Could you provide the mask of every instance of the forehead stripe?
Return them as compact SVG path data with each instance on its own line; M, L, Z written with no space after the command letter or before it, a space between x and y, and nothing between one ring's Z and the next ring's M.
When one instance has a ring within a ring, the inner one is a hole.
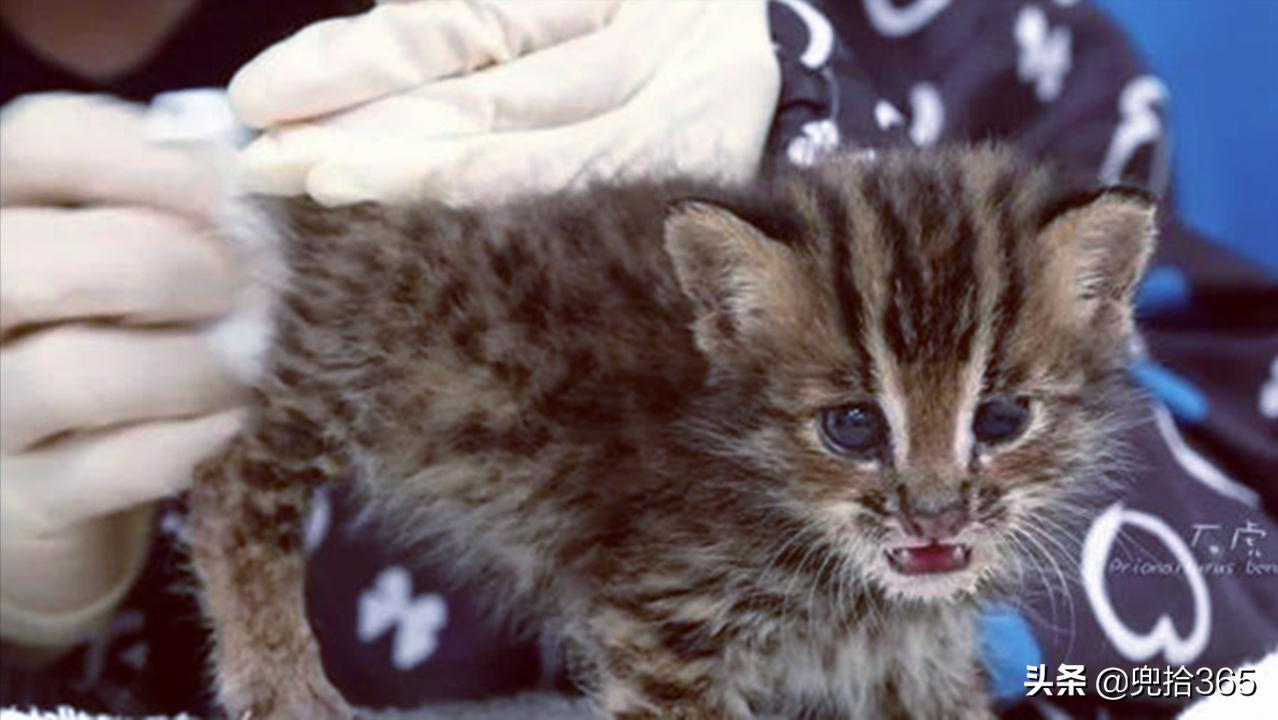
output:
M917 332L912 320L919 302L921 280L912 260L910 231L897 206L892 189L884 187L880 179L867 175L862 185L863 197L873 212L880 234L879 250L892 257L887 282L887 299L880 318L882 333L888 349L897 359L908 360L911 356L911 349L917 345Z
M1003 357L1009 335L1018 318L1024 292L1024 282L1016 251L1017 223L1010 198L1014 189L1015 179L1011 173L1003 173L992 188L990 205L998 211L997 227L1000 256L999 268L1002 281L994 321L994 334L984 381L987 390L1007 371L998 360Z
M868 387L872 380L871 363L862 341L864 300L852 279L851 263L853 230L847 208L847 199L840 196L837 189L820 182L816 187L816 198L825 226L826 233L830 246L833 281L841 326L856 357L857 366L854 371L862 385Z
M946 353L959 361L966 362L971 358L972 342L977 323L978 309L977 275L975 261L977 240L972 221L964 207L954 230L954 238L942 269L947 278L933 292L932 316L936 318L952 318L946 329Z

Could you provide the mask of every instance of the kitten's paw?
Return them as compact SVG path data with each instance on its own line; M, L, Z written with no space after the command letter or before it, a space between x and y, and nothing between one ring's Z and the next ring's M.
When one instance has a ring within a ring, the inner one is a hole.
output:
M356 713L337 690L325 680L296 683L266 683L239 692L223 690L222 705L229 720L263 720L267 719L296 720L354 720Z

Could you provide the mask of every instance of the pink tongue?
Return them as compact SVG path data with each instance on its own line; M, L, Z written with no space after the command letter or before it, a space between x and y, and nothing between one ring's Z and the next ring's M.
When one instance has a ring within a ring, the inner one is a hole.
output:
M966 564L965 554L955 545L941 544L934 544L926 546L902 549L897 556L901 560L902 570L907 573L914 574L923 574L948 572L960 569Z

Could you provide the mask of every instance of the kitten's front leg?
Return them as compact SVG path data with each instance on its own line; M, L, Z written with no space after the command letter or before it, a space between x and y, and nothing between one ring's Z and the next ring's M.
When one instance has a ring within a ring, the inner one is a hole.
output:
M748 713L733 712L721 696L713 690L671 684L645 671L636 675L628 674L611 677L605 675L601 682L599 701L603 709L602 717L612 720L746 720L751 717Z
M219 700L231 719L285 718L327 720L353 717L353 712L325 675L316 642L305 613L304 568L301 533L317 471L282 466L254 437L240 437L222 455L209 459L199 467L190 496L192 555L203 586L204 608L214 631L214 659Z
M921 665L896 674L896 692L882 695L882 715L893 717L912 717L929 720L991 720L996 716L993 702L988 689L988 677L975 659L955 654L949 661L930 667ZM933 657L943 657L939 651Z
M662 644L662 634L654 628L647 633L642 625L629 625L628 630L619 630L629 623L613 624L610 635L596 643L598 649L595 665L596 698L602 708L602 716L614 720L745 720L752 717L747 705L720 681L721 659L718 655L686 656Z

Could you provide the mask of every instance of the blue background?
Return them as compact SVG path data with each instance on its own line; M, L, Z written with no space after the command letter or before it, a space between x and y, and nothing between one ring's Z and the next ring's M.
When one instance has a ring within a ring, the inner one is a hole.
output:
M1278 17L1278 0L1096 0L1129 34L1152 68L1166 83L1171 93L1170 110L1176 192L1181 213L1193 226L1278 273Z

